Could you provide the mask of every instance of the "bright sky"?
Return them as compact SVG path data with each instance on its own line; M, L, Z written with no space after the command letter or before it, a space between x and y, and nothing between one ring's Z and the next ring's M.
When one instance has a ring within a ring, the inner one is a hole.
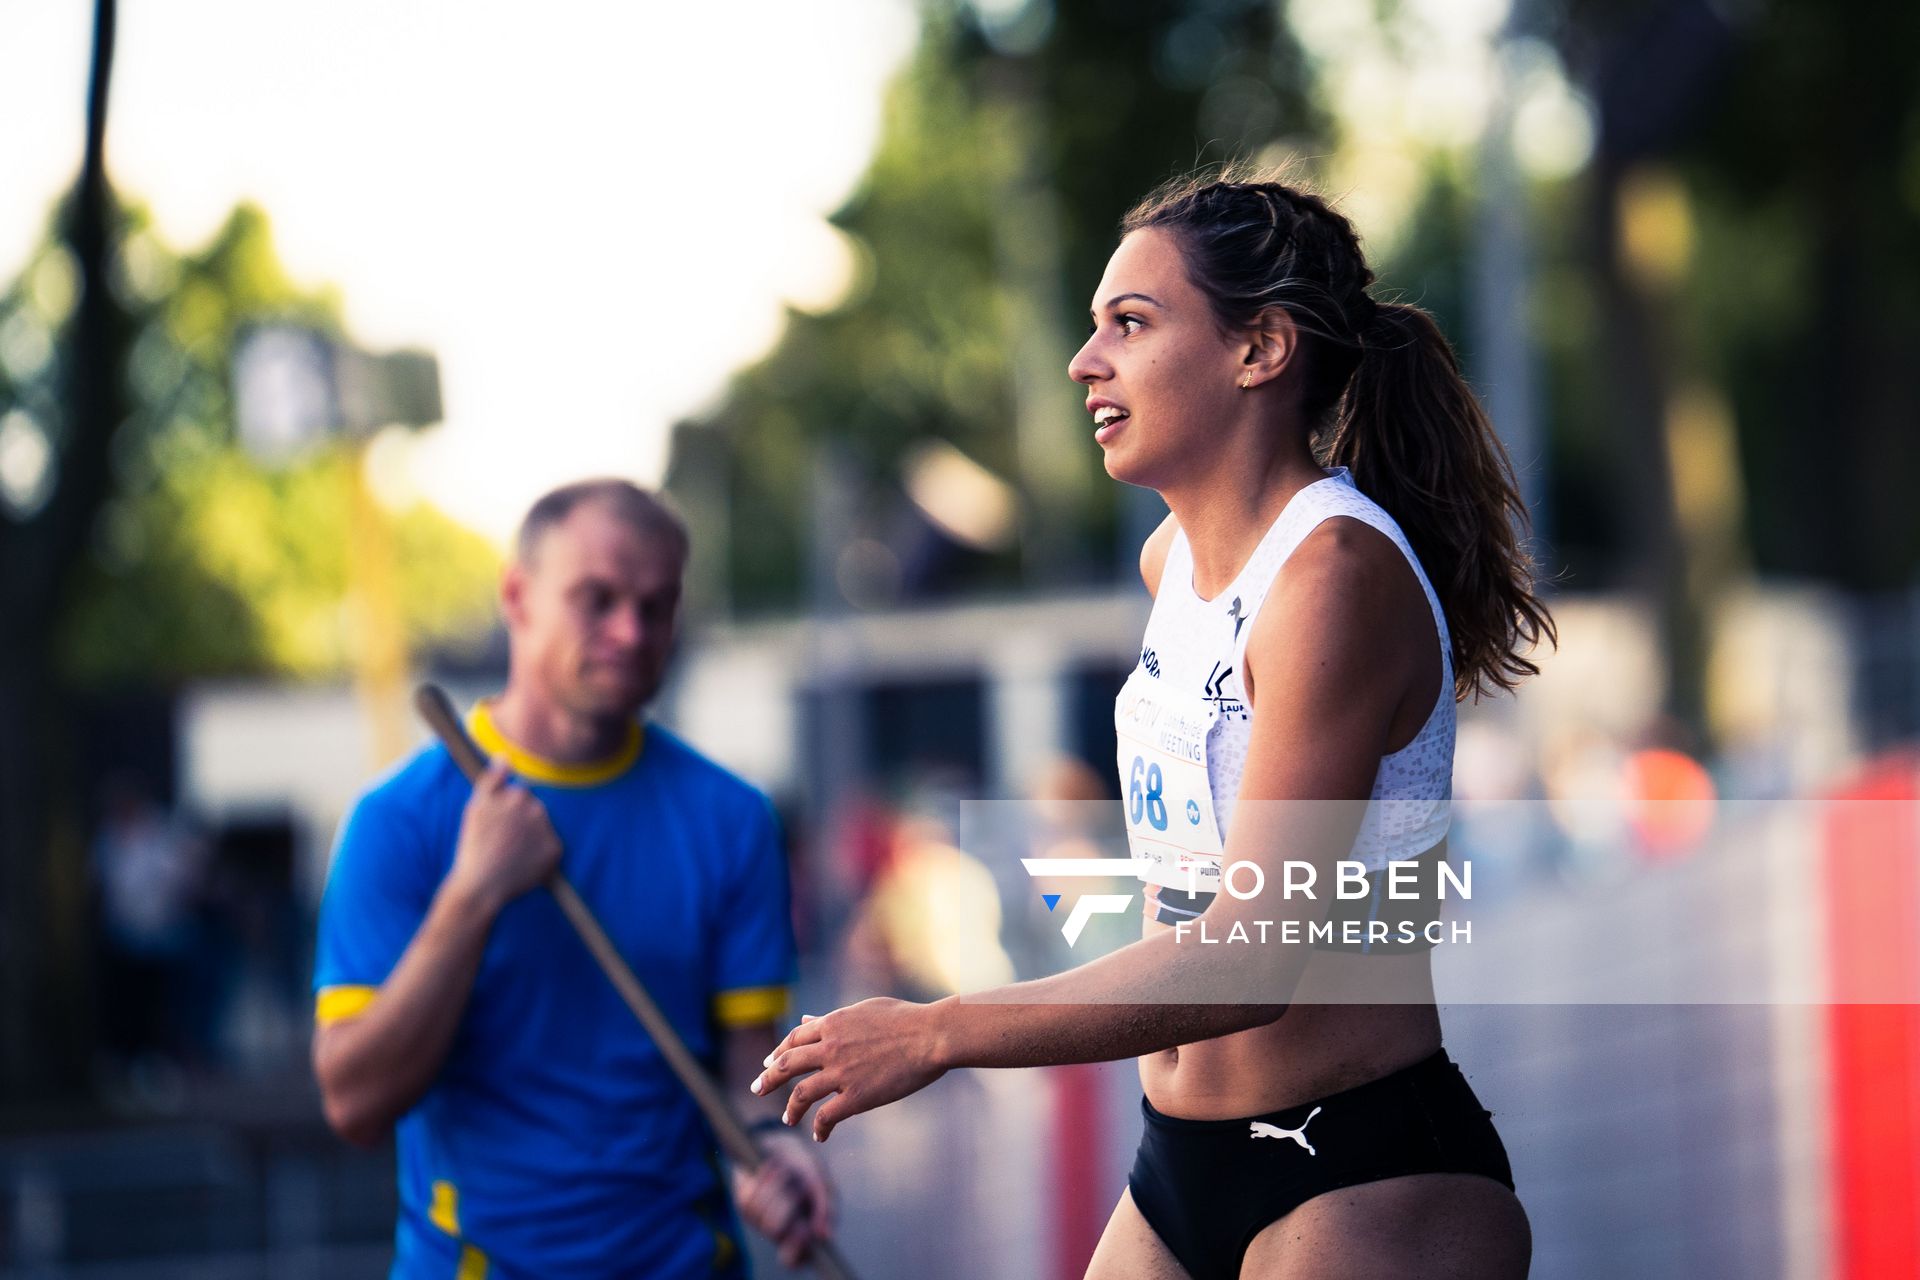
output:
M421 345L439 355L447 421L412 449L409 469L422 493L461 520L503 541L531 498L554 483L594 472L658 481L671 421L713 399L730 371L765 351L778 336L783 301L822 306L844 288L852 258L823 218L849 194L876 143L883 86L911 48L916 23L910 0L819 0L711 5L550 0L536 8L436 0L122 0L108 154L116 185L152 205L162 237L178 249L199 246L240 198L267 208L283 255L299 280L341 286L354 338L375 349ZM9 70L0 80L0 160L0 280L14 274L79 162L92 5L83 0L0 0L0 42Z

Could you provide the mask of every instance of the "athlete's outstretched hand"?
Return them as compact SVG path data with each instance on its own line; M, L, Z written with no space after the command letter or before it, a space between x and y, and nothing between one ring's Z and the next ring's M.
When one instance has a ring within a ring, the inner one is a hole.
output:
M896 1101L931 1084L946 1072L935 1057L929 1006L886 998L873 998L819 1017L805 1016L767 1058L767 1069L753 1082L752 1091L763 1096L791 1080L799 1079L787 1100L783 1119L797 1127L815 1103L823 1103L812 1120L815 1140L825 1142L836 1125L847 1117Z

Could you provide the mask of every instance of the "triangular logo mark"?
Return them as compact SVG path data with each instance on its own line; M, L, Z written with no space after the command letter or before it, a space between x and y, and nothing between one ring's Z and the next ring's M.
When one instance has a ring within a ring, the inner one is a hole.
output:
M1056 907L1062 895L1058 894L1043 894L1042 897L1048 908L1051 913Z

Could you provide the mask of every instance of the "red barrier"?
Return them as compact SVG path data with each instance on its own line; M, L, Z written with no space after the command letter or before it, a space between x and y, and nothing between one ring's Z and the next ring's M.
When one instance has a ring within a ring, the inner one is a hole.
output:
M1101 1186L1100 1154L1105 1140L1104 1081L1099 1063L1051 1067L1047 1071L1053 1102L1050 1150L1052 1274L1058 1280L1081 1280L1103 1230L1112 1203L1102 1203L1108 1190Z
M1920 1276L1920 1007L1910 1003L1835 1003L1828 1006L1829 1096L1832 1166L1829 1182L1834 1233L1831 1274L1841 1280L1875 1280L1895 1276ZM1852 801L1915 801L1920 795L1920 759L1907 756L1878 762L1837 794L1826 822L1824 870L1830 990L1853 1001L1876 992L1913 992L1920 983L1920 873L1914 805Z

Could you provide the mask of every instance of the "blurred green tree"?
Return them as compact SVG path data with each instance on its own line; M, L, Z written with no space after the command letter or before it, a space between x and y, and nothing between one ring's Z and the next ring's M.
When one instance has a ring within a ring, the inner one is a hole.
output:
M1039 584L1114 576L1116 527L1123 514L1117 486L1106 483L1065 367L1085 328L1084 307L1111 250L1119 215L1155 183L1200 161L1256 152L1280 135L1313 136L1320 121L1305 96L1297 51L1267 2L1224 0L1202 5L1059 3L977 5L939 0L926 6L920 47L889 93L880 147L857 192L832 221L856 243L860 268L846 300L826 315L793 315L774 353L736 377L719 407L677 429L667 483L692 513L700 545L727 548L707 591L744 610L794 606L823 571L810 561L823 441L832 441L857 497L849 531L899 543L901 469L917 446L940 439L1018 488L1021 498L1019 549L977 559L971 580Z
M1712 730L1704 676L1715 607L1727 589L1753 577L1819 580L1866 593L1911 587L1920 568L1920 510L1908 490L1920 464L1920 370L1907 351L1920 321L1920 8L1786 0L1760 7L1695 0L1541 0L1524 10L1558 48L1598 109L1597 149L1569 210L1548 227L1562 269L1542 278L1540 315L1552 366L1557 501L1567 539L1583 544L1581 581L1633 588L1659 617L1670 713L1699 730ZM1895 648L1920 640L1911 631L1870 641Z
M1920 509L1905 490L1920 464L1920 369L1904 350L1920 319L1920 10L1786 1L1760 8L1693 0L1516 0L1507 13L1460 15L1497 54L1543 43L1592 109L1592 154L1583 166L1516 187L1534 250L1525 277L1527 339L1540 362L1547 572L1575 590L1628 590L1659 617L1670 712L1706 730L1703 673L1716 603L1751 575L1809 577L1871 592L1909 585L1920 566ZM1024 553L976 561L976 573L1003 584L1095 577L1124 560L1138 498L1102 481L1061 372L1121 211L1159 178L1203 160L1268 151L1306 157L1335 191L1382 199L1368 172L1342 163L1343 130L1378 131L1395 109L1358 92L1362 45L1411 77L1434 59L1413 33L1456 16L1394 0L1372 6L932 0L916 56L891 91L880 149L859 190L834 220L859 246L863 270L845 302L826 316L795 315L773 354L738 377L719 407L678 431L669 480L727 560L710 591L745 609L797 605L807 581L840 588L809 543L857 536L902 543L884 515L911 449L931 437L947 442L1021 488ZM1421 121L1399 120L1407 134L1386 161L1399 228L1370 250L1389 290L1436 310L1475 378L1486 375L1475 317L1478 256L1504 251L1486 232L1482 134L1430 149ZM851 488L864 510L821 522L820 498ZM852 481L822 483L826 440Z
M1695 119L1673 141L1673 161L1688 185L1697 227L1683 323L1715 380L1728 388L1749 500L1742 515L1758 564L1764 570L1869 590L1911 586L1920 572L1920 506L1911 493L1920 461L1920 367L1911 350L1920 329L1920 6L1781 0L1751 12L1739 6L1728 65Z
M33 983L3 1014L39 1052L0 1067L15 1078L59 1082L62 1058L83 1048L87 1030L76 1017L85 885L79 850L86 827L81 780L74 774L73 699L212 676L329 677L345 673L361 636L351 614L350 521L360 450L347 442L320 443L281 467L252 459L236 439L230 383L234 343L247 324L263 320L297 322L337 335L342 327L337 296L299 288L279 262L265 213L243 204L203 249L180 255L161 242L142 207L114 205L103 268L109 350L91 355L112 397L105 430L92 428L70 389L87 357L76 338L83 287L70 233L75 204L69 200L18 278L0 294L0 611L6 619L0 698L19 714L0 718L0 759L11 796L32 795L7 821L10 934L41 934ZM488 630L498 556L487 541L422 504L392 517L403 626L416 647L461 647ZM41 923L24 929L22 910Z
M359 450L349 442L321 442L282 466L263 466L235 438L230 379L234 342L247 325L264 320L293 321L337 335L342 329L338 299L329 291L303 291L288 278L276 255L265 212L243 204L201 251L175 256L159 242L142 211L129 210L124 294L138 310L128 373L135 408L116 446L118 486L100 509L92 552L78 568L58 647L65 675L86 687L233 675L338 676L351 664L357 632L345 605L352 590L350 516ZM489 626L498 555L488 542L428 506L417 504L393 517L400 600L412 647L459 646Z
M130 341L130 319L113 298L107 278L119 232L118 209L105 172L105 138L117 20L117 0L95 0L83 157L75 188L54 223L60 250L31 273L33 302L49 311L71 312L59 344L16 311L0 329L8 409L0 418L0 495L6 498L5 522L0 522L0 790L0 1084L13 1097L75 1080L80 1040L75 960L81 948L77 833L55 822L61 786L72 782L62 765L71 728L56 681L51 678L53 621L70 564L77 558L112 476L107 449L126 409L119 371Z
M271 319L341 334L340 302L331 290L303 290L288 277L274 249L269 221L260 208L241 204L202 250L178 255L161 242L142 207L123 206L111 284L128 336L118 382L123 389L123 419L105 447L108 477L84 544L66 565L53 617L51 666L67 682L86 688L234 675L335 676L348 669L355 635L342 607L351 590L348 529L357 447L323 440L280 466L250 457L235 435L231 386L233 347L246 326ZM0 499L3 535L22 540L52 505L69 461L58 446L71 433L60 409L61 356L56 342L74 304L69 253L51 236L0 297L0 421L36 439L17 486ZM498 554L484 538L422 503L393 516L407 638L418 647L460 646L489 624Z

